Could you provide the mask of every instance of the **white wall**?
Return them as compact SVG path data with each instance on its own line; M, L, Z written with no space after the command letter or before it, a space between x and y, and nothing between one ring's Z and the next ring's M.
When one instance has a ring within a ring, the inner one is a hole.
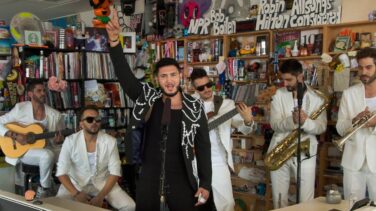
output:
M374 0L342 0L342 18L341 22L352 22L364 20L368 20L368 15L372 10L376 10L376 1Z

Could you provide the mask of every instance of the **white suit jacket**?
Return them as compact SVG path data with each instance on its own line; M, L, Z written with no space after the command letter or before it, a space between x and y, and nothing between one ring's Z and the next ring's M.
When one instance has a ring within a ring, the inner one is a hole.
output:
M274 132L268 151L269 152L281 141L294 129L298 128L298 124L294 124L292 114L294 107L294 101L293 97L292 92L289 92L285 87L277 90L276 94L273 96L271 104L270 123L272 128ZM317 150L317 142L316 135L323 133L326 129L327 124L326 111L323 111L316 120L314 120L307 118L302 126L304 133L301 139L302 141L309 137L310 143L310 155L312 156L316 154ZM303 98L302 109L309 116L314 112L324 103L324 99L320 97L308 86Z
M86 145L83 130L80 131L65 138L57 165L57 171L56 176L68 175L75 187L80 188L84 187L91 181L94 186L99 190L103 188L109 175L114 175L121 176L121 162L120 162L116 139L113 137L101 131L98 133L96 145L96 170L94 175L92 175L89 163Z
M342 166L347 169L355 171L360 170L363 164L365 159L367 158L368 167L372 173L376 173L376 132L375 127L371 128L364 128L360 129L346 142L344 152L342 158ZM364 84L360 83L350 87L344 91L341 100L338 116L338 120L336 126L338 132L342 137L349 130L353 130L352 124L352 120L358 113L362 112L366 108L365 93L365 89Z
M235 116L218 126L218 130L221 142L223 145L226 151L227 155L227 162L233 171L234 167L232 154L233 142L231 138L231 126L237 128L241 132L246 135L252 132L253 130L253 126L255 125L250 126L246 126L243 119L240 114L235 115ZM216 114L215 118L219 117L235 108L235 105L233 100L228 99L224 99L220 108L217 115ZM212 121L211 119L209 122Z
M15 122L27 125L37 122L34 120L32 104L29 100L24 102L21 102L16 104L14 108L10 111L2 116L0 116L0 136L4 136L8 130L8 129L3 126L8 123ZM47 121L47 130L51 132L59 130L64 129L64 119L60 112L54 109L47 105L45 105L45 109ZM58 151L61 146L54 143L51 138L45 147L55 149L52 151ZM14 165L19 161L16 159L6 157L6 161L11 164Z

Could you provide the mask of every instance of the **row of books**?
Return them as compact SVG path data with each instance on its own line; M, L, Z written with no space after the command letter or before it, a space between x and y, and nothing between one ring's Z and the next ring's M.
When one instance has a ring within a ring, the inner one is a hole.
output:
M174 41L173 40L165 42L159 46L157 46L157 55L162 55L162 58L174 58L179 62L185 61L184 60L184 40L180 40Z
M251 105L255 104L258 94L259 96L260 91L265 89L267 88L267 84L261 83L254 83L256 84L239 85L233 86L231 92L231 99L232 99L236 102L243 102L247 105Z
M257 60L253 60L247 61L242 59L232 58L228 58L227 61L227 65L226 78L230 80L265 80L266 78L267 66L266 61Z
M47 79L52 76L55 76L62 79L75 79L83 77L82 58L82 53L78 52L68 52L70 53L55 52L51 53L48 57L44 57L42 50L39 59L35 59L35 56L29 58L25 63L26 78L38 78Z
M79 82L68 82L67 90L63 92L57 92L49 90L47 92L47 99L46 103L52 107L59 110L68 109L73 109L80 108L82 104L81 101L82 95L81 88Z
M86 70L86 78L91 79L103 79L116 80L117 78L115 74L113 65L109 54L107 53L100 53L102 54L94 53L87 53L86 55L87 57Z

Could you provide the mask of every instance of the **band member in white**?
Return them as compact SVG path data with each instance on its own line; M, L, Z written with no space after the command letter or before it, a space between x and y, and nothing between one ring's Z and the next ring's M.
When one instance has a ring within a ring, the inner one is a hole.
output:
M231 126L238 128L239 131L246 135L252 132L254 123L251 108L246 106L243 102L238 107L239 114L234 116L223 123L215 129L211 130L209 133L211 145L211 150L212 168L213 172L212 177L212 193L216 210L221 211L229 211L234 210L235 203L232 192L231 175L230 176L229 166L233 172L234 171L234 167L232 155L232 148L233 144L231 138ZM209 79L204 69L194 69L190 77L194 88L200 99L203 100L206 113L213 112L214 116L209 121L214 118L219 117L236 108L233 100L229 99L224 99L219 96L214 96L212 89L213 84ZM210 210L212 208L204 207L203 209ZM207 207L213 204L207 203Z
M115 138L105 133L100 131L101 118L96 107L87 107L82 110L80 117L80 126L82 130L66 138L59 157L57 171L56 175L62 183L58 192L57 197L72 199L84 203L90 204L101 208L104 198L115 208L121 211L135 211L135 202L120 187L117 183L118 179L121 175L121 171L119 155L117 147L117 142Z
M375 127L376 123L376 118L371 118L365 126L356 132L346 141L342 158L342 164L344 171L344 176L343 180L345 200L353 197L359 200L365 198L367 189L371 200L376 201L376 131ZM358 74L362 83L357 84L350 87L344 91L341 100L336 128L340 135L345 135L348 131L353 129L353 124L359 119L376 111L376 49L372 48L366 48L361 50L357 53L358 69Z
M46 96L46 91L42 80L37 80L29 82L27 93L30 101L21 102L16 104L13 109L6 114L0 117L0 135L11 137L22 145L28 144L25 135L17 134L9 130L5 126L6 123L17 122L26 125L37 123L42 125L49 132L60 130L65 128L64 123L64 119L60 112L45 104ZM16 185L24 186L22 181L23 175L19 161L25 164L39 166L40 174L40 185L37 191L37 197L42 198L51 195L51 189L52 181L51 176L53 167L57 159L61 148L61 144L64 138L60 135L48 140L45 148L41 149L30 149L21 157L17 159L6 157L6 161L11 164L16 166Z
M280 69L281 74L285 87L278 89L272 100L271 106L270 123L274 133L268 151L269 152L275 148L278 143L284 140L292 131L298 127L298 118L301 121L303 133L302 140L309 138L310 142L310 147L309 152L311 157L307 157L305 153L302 153L301 172L301 188L300 201L303 202L314 198L315 175L317 144L316 136L322 133L326 130L327 120L325 111L320 114L318 118L314 120L308 117L323 105L324 100L320 97L309 87L304 84L304 96L302 100L302 108L300 118L296 107L298 106L297 97L297 83L304 83L302 65L295 59L285 60ZM297 161L296 157L291 157L278 169L270 172L272 184L272 192L274 208L284 207L288 206L288 192L291 173L297 178Z

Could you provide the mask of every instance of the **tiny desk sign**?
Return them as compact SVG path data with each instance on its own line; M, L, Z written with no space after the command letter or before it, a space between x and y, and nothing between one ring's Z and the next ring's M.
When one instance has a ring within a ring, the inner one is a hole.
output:
M221 9L217 10L211 10L210 15L210 16L205 18L191 19L188 30L188 34L197 34L204 35L209 34L209 27L212 26L213 34L212 32L213 35L232 34L236 32L236 23L235 21L231 21L230 22L229 17L225 17L225 15L222 11Z

